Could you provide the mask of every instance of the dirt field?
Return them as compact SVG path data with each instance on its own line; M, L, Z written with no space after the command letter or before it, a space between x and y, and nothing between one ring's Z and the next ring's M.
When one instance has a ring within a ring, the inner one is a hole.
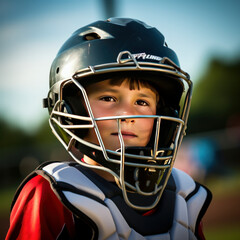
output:
M207 226L216 227L226 226L226 225L239 223L239 230L240 228L240 192L233 193L235 194L219 197L213 198L212 203L209 208L205 216L204 220L204 224Z

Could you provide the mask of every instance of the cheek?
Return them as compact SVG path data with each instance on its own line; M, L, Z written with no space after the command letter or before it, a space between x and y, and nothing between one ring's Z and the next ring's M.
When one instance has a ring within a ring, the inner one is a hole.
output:
M140 129L142 129L142 131L151 133L153 128L154 123L154 119L142 119L139 121Z
M141 141L143 146L146 146L150 140L152 134L154 123L154 119L143 119L139 121L139 123L138 127L140 131L139 132L140 141Z
M110 131L114 128L115 129L117 125L115 120L106 120L102 121L97 121L97 126L101 134L103 134Z
M104 104L99 104L99 102L95 102L93 103L89 102L91 103L92 107L92 113L93 111L94 118L99 118L103 117L114 116L115 115L113 110L110 108L105 107ZM99 130L101 134L103 134L107 132L114 127L118 126L116 120L105 120L103 121L98 121L96 122Z
M97 118L102 117L116 115L113 113L115 113L112 107L111 108L111 104L107 104L103 102L91 100L90 98L90 104L94 117Z
M97 126L97 127L100 133L102 138L104 138L104 136L108 134L109 130L113 128L113 126L112 128L113 124L112 121L98 121L96 122ZM88 132L87 137L86 135L85 140L89 140L94 143L97 143L98 144L97 136L94 129L90 129Z

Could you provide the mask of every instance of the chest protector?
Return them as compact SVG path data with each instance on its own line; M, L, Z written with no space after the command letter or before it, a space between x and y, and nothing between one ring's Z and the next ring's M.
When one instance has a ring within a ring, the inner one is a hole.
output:
M177 240L198 239L197 233L197 229L201 219L210 203L211 197L209 190L199 184L195 183L191 177L179 170L173 169L169 186L167 186L155 212L146 216L127 206L124 201L121 195L121 190L115 185L106 181L98 176L89 174L90 170L83 169L74 163L68 163L54 162L41 167L36 172L49 180L54 191L66 207L72 211L74 215L88 222L94 230L93 239L106 240L167 240L172 239Z

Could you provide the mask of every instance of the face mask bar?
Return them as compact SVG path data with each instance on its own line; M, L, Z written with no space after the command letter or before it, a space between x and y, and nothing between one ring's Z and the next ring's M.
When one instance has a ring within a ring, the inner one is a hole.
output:
M154 208L159 201L171 172L178 148L180 146L186 127L186 123L190 106L192 87L189 76L169 60L163 60L170 62L170 65L163 64L143 63L137 62L135 58L128 52L121 52L118 57L117 63L99 65L94 67L90 67L78 72L69 80L62 81L59 87L59 99L55 104L50 115L49 122L53 132L75 161L82 165L92 168L103 170L113 175L119 182L122 189L124 199L130 207L140 210L146 210ZM85 89L83 88L78 79L89 75L103 73L118 71L131 71L134 70L142 70L162 72L171 74L186 82L188 86L188 90L185 97L183 110L182 119L165 116L145 115L119 116L98 118L94 118ZM156 121L156 130L152 154L147 156L131 154L127 152L121 132L121 119L128 118L154 118ZM128 167L133 168L161 169L165 174L163 183L160 184L162 177L155 186L154 190L149 192L142 191L137 180L134 185L125 181L125 172ZM74 83L82 93L87 110L89 116L81 116L65 112L64 107L63 90L66 85ZM82 162L73 150L77 142L84 145L96 151L102 152L105 160L119 166L119 174L107 167L91 165ZM97 121L107 121L109 120L116 120L118 125L118 134L120 145L120 152L113 151L105 148L104 144L97 126ZM176 122L177 126L176 135L170 149L171 155L164 154L166 150L158 150L158 143L160 131L161 120ZM133 203L129 200L128 193L129 190L145 196L157 195L154 202L148 206L140 206ZM98 139L99 145L88 142L74 134L75 129L94 129ZM69 125L62 122L62 118L76 119L85 122L85 124L77 125ZM153 160L153 164L140 163L147 160ZM167 164L162 165L157 165L158 161L162 161ZM122 59L127 53L128 59ZM137 163L130 160L137 159ZM50 91L54 91L54 87Z
M121 146L121 151L120 172L120 183L122 190L124 199L127 204L131 207L138 210L148 210L154 208L158 203L160 199L164 189L168 181L164 181L162 185L155 184L155 188L153 192L144 192L140 189L139 185L139 181L135 181L135 188L133 188L138 194L146 196L156 195L158 193L157 197L156 197L154 202L151 205L147 206L141 206L134 204L129 200L127 191L126 186L130 185L125 182L125 175L124 173L126 164L125 161L125 144L122 136L121 129L121 122L120 124L121 119L117 119L118 125L118 134ZM155 170L159 168L164 171L167 169L172 169L176 153L177 148L174 148L173 154L170 158L170 164L168 164L161 166L155 165L151 165L150 168L149 167L149 165L145 166L141 166L141 164L138 165L138 167L144 167ZM157 125L154 144L154 148L153 159L157 159L157 149L160 129L160 125L161 117L157 117ZM178 128L176 139L175 137L174 145L177 145L182 126L183 126L183 122L182 121ZM168 179L170 175L171 171L168 171L167 174L166 179Z

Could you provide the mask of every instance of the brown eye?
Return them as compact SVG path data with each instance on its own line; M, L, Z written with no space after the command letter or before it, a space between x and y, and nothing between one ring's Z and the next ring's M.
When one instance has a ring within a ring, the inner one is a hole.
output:
M115 102L116 100L116 99L110 96L105 96L100 98L101 101L110 102Z
M137 100L136 103L137 105L144 106L149 106L149 105L146 101L142 100Z

